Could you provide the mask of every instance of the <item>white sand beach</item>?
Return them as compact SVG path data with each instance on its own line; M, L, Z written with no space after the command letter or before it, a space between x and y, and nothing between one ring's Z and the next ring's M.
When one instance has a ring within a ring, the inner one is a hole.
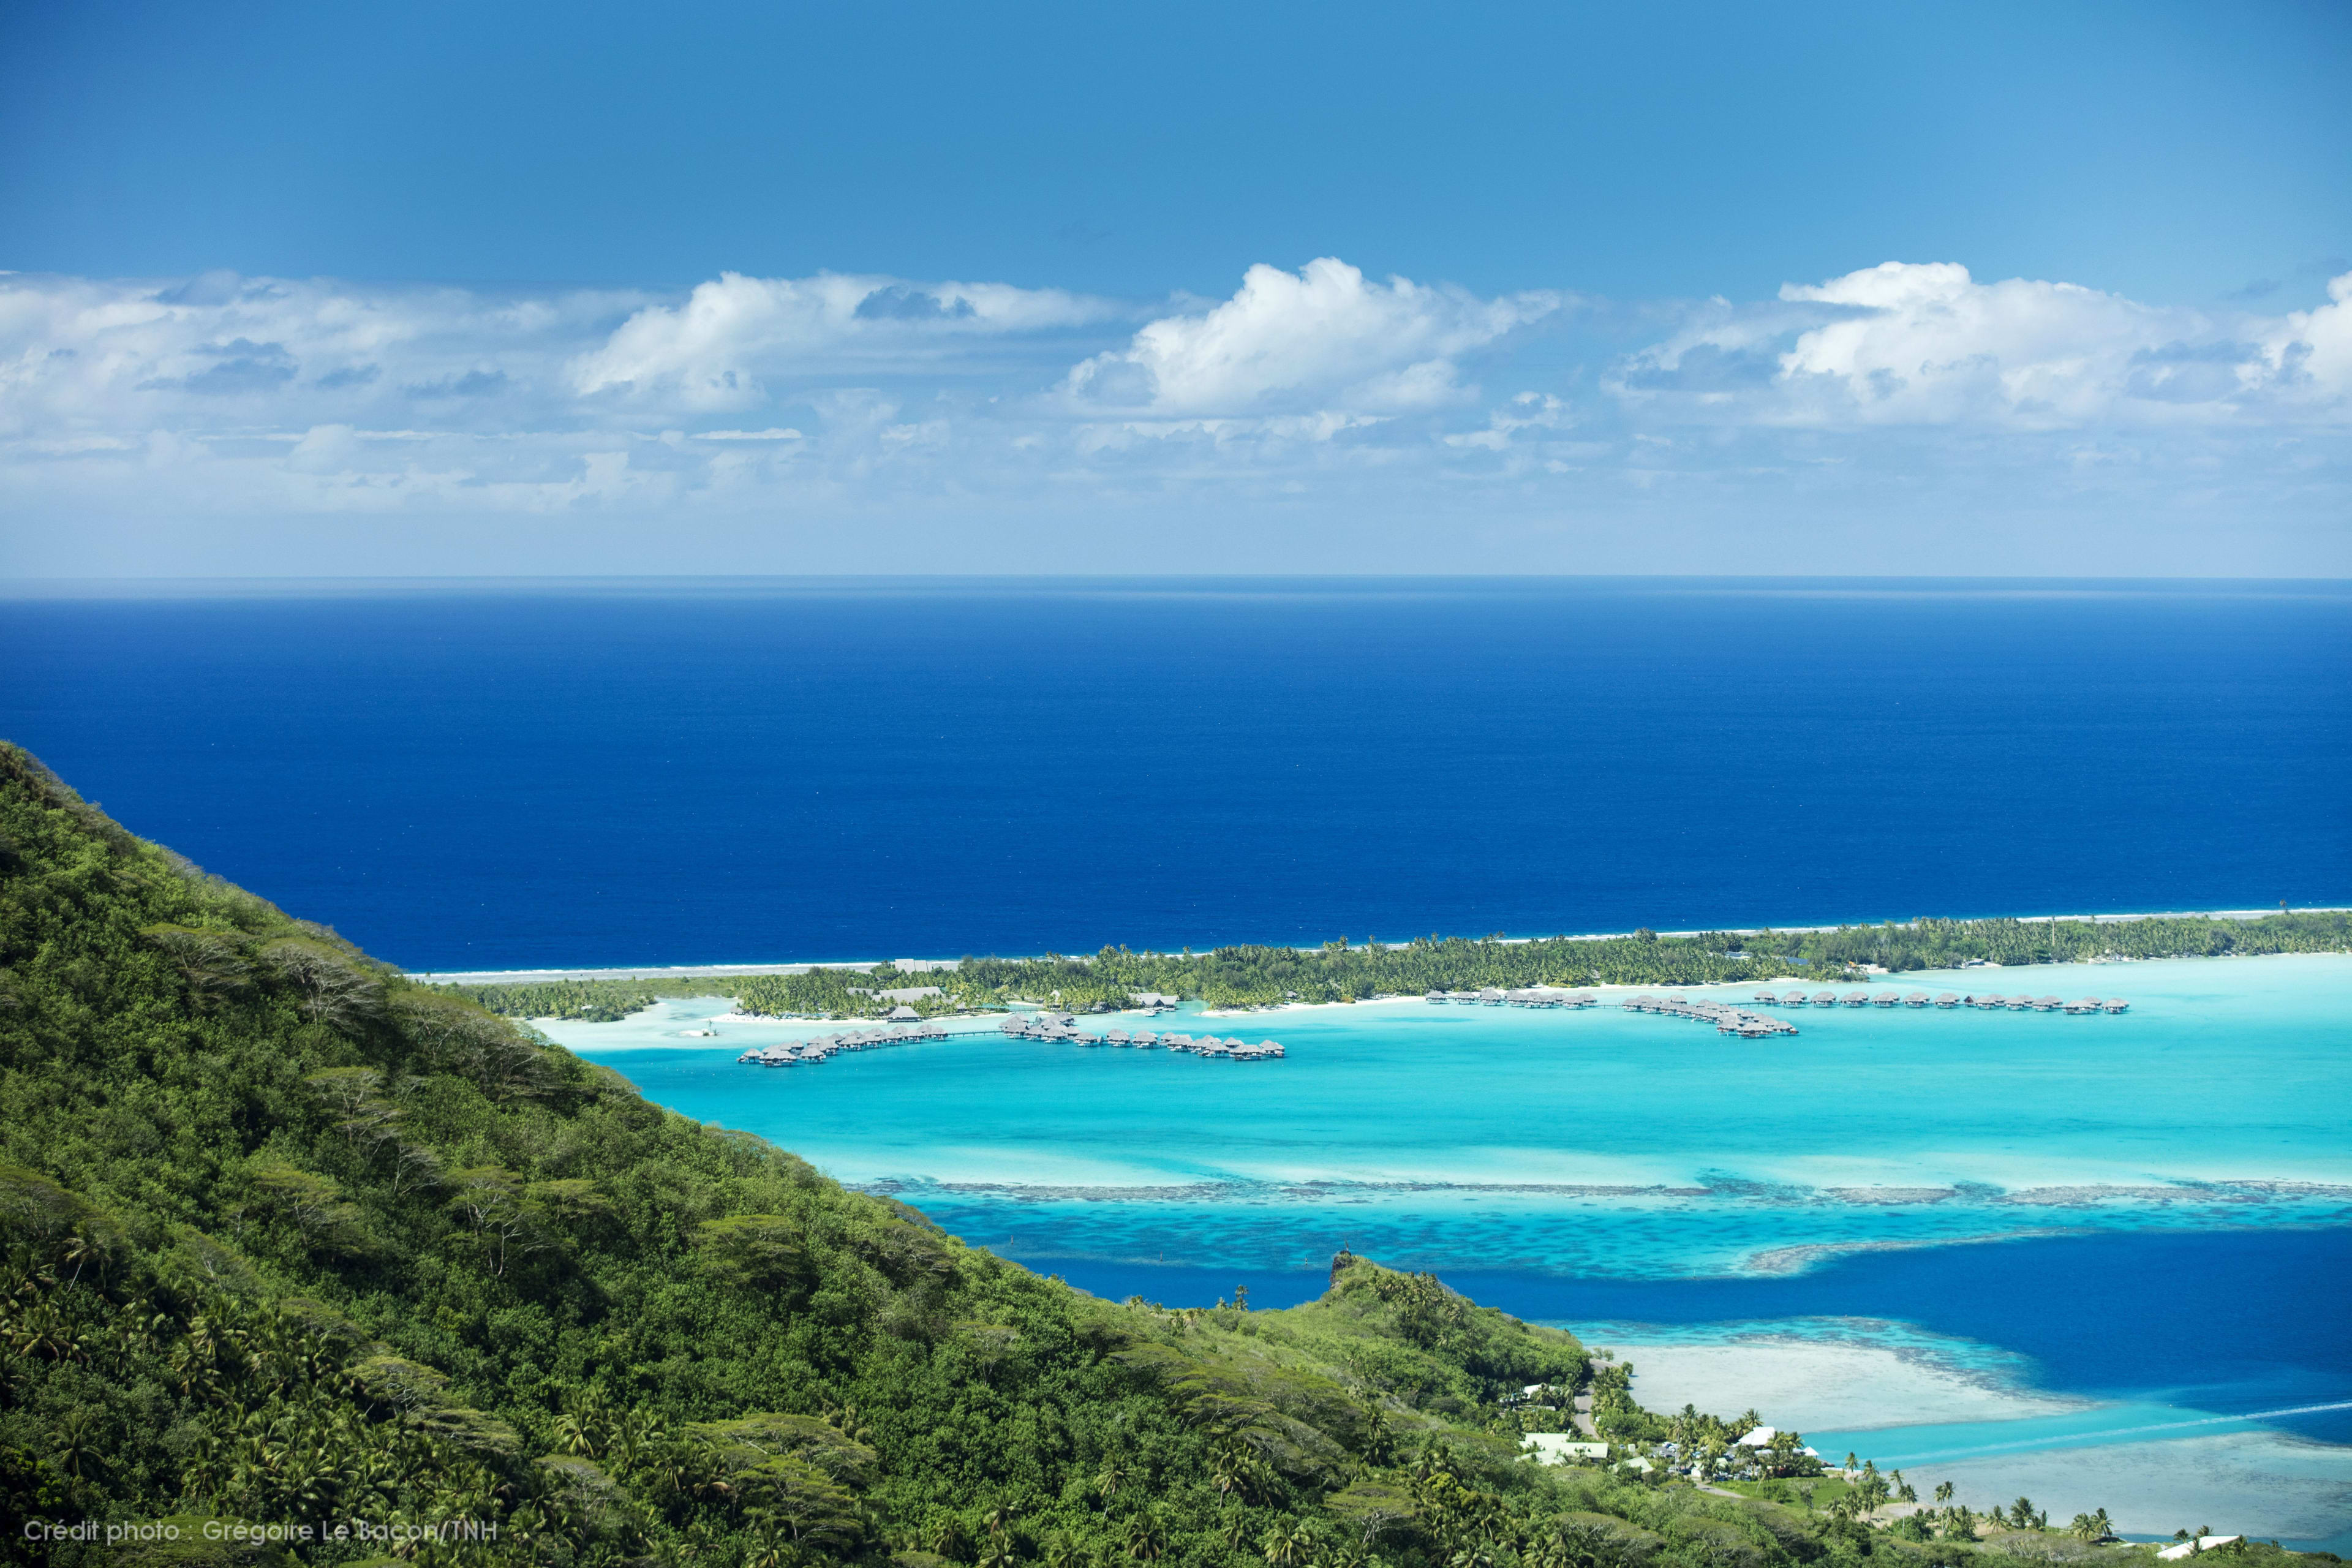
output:
M1822 1340L1759 1335L1714 1342L1609 1337L1603 1329L1591 1338L1635 1367L1635 1395L1648 1409L1675 1410L1687 1403L1724 1415L1752 1407L1773 1425L1807 1431L2008 1420L2085 1409L2087 1403L2027 1391L1984 1373L1974 1373L1921 1342Z

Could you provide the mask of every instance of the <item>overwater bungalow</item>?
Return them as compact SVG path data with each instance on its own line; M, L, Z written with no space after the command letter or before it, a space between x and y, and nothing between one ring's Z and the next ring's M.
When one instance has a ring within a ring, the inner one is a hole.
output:
M2094 997L2081 999L2064 1004L2063 1011L2072 1016L2097 1013L2102 1006L2099 999Z
M1837 1002L1837 995L1833 991L1823 990L1813 994L1810 999L1810 1005L1821 1006L1834 1006Z
M2110 1015L2120 1015L2127 1010L2129 1004L2125 999L2114 998L2105 1002L2103 1006L2103 1011Z
M1490 1005L1501 1005L1505 999L1503 992L1498 988L1487 987L1476 993L1476 1000L1481 1004Z
M1129 1044L1136 1048L1154 1048L1159 1043L1159 1037L1151 1031L1137 1031L1130 1037Z
M1959 1005L1961 998L1956 994L1946 992L1937 995L1935 999L1934 1005L1940 1008L1951 1008Z
M1451 996L1445 992L1437 990L1432 990L1425 994L1424 1001L1433 1004L1446 1004L1451 1002Z
M1880 1007L1892 1007L1900 1005L1902 998L1891 990L1875 994L1872 999L1872 1005Z
M1869 1004L1870 996L1866 991L1858 990L1847 993L1842 999L1844 1005L1851 1007L1864 1006Z
M1903 998L1904 1005L1910 1007L1923 1007L1929 1005L1930 999L1927 994L1923 991L1916 991L1906 994Z

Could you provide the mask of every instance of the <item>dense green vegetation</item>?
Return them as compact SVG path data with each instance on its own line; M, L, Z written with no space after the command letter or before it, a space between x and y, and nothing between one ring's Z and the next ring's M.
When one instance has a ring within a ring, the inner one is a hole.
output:
M1248 945L1170 954L1107 948L1092 956L963 960L959 969L908 976L884 963L870 972L828 968L802 974L708 978L692 982L570 982L553 985L476 988L466 993L494 1011L515 1016L618 1017L660 995L729 994L753 1013L851 1016L877 1015L895 1005L875 992L917 984L938 985L943 994L913 1003L923 1013L1001 1005L1020 998L1076 1009L1124 1006L1132 993L1151 992L1235 1007L1285 1001L1337 1002L1441 990L1593 984L1679 985L1767 980L1785 975L1844 982L1880 968L1894 974L1979 961L2018 966L2118 959L2352 951L2352 916L2337 913L2283 913L2249 921L2189 916L2121 921L1929 920L1810 931L1521 941L1428 937L1402 944L1355 945L1343 939L1313 950Z
M667 978L660 980L601 979L565 979L448 987L490 1012L509 1017L569 1019L596 1022L616 1022L664 997L733 996L750 977L719 975Z
M2017 964L2199 954L2342 951L2352 947L2352 918L2303 913L2242 921L2190 918L2095 924L2087 921L1937 921L1801 932L1511 941L1429 937L1401 945L1358 946L1342 940L1314 950L1252 946L1171 955L1107 949L1087 959L966 960L958 972L928 976L969 1005L1024 996L1076 1006L1124 1002L1129 992L1153 990L1233 1006L1297 999L1327 1002L1442 990L1610 984L1670 985L1764 980L1785 974L1843 978L1870 964L1898 973L1981 960ZM740 993L745 1007L786 1012L791 993L754 982Z
M619 1079L448 993L412 984L336 938L131 837L20 752L0 745L0 1506L8 1561L70 1563L257 1561L279 1550L208 1537L234 1525L310 1528L303 1561L532 1563L872 1564L872 1568L1094 1568L1168 1562L1213 1568L1610 1568L1953 1563L1973 1544L1901 1542L1841 1514L1523 1461L1508 1392L1590 1380L1577 1341L1473 1305L1435 1281L1342 1256L1321 1300L1280 1313L1104 1303L967 1246L888 1199L845 1192L783 1151L652 1107ZM129 1547L26 1540L26 1521L171 1523L179 1541ZM335 1529L453 1521L496 1531L422 1542L334 1537ZM1612 1423L1655 1423L1617 1392L1607 1401Z

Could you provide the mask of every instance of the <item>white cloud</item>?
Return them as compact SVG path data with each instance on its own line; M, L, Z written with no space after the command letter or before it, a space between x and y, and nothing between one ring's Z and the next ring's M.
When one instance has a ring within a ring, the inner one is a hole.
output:
M2328 285L2329 304L2308 311L2290 313L2264 336L2263 346L2264 363L2282 384L2298 389L2307 385L2315 395L2342 397L2352 391L2352 272L2334 278Z
M1168 316L1146 324L1125 348L1087 360L1070 372L1066 390L1091 402L1165 416L1230 416L1325 408L1373 412L1420 411L1457 403L1472 395L1460 382L1458 360L1559 309L1560 296L1540 291L1485 300L1456 289L1419 285L1400 277L1378 284L1344 261L1324 257L1294 274L1263 264L1250 268L1234 297L1202 314Z
M1776 303L1741 308L1716 300L1680 333L1626 358L1612 384L1629 402L1707 419L1777 426L1971 425L2018 429L2072 429L2111 421L2173 425L2290 415L2340 418L2352 394L2352 347L2347 347L2346 279L2332 286L2336 302L2318 310L2267 319L2151 306L2075 284L2017 279L1980 284L1960 265L1886 263L1815 285L1784 285Z
M761 279L731 272L697 286L681 303L647 305L570 367L572 385L582 395L624 392L692 408L731 409L758 406L767 399L767 377L828 364L944 359L958 341L1079 327L1124 313L1113 304L1059 290L1029 290L999 284L919 284L885 277L824 274L809 279Z
M401 425L427 408L437 422L454 428L509 427L521 409L543 403L548 382L582 337L643 301L642 293L584 290L542 298L507 298L452 289L367 289L325 281L244 279L223 273L176 283L0 275L0 437L63 430L173 428L201 430L379 419Z
M879 520L952 516L973 542L1034 515L1112 516L1124 507L1235 530L1318 508L1440 538L1512 510L1534 519L1711 504L1742 516L1782 500L1800 518L1833 495L1879 496L1868 527L1900 534L1933 506L1968 504L1973 517L2188 509L2215 538L2290 518L2305 550L2352 566L2352 274L2311 309L2266 315L2156 306L2062 282L1978 282L1958 265L1886 264L1744 303L1640 304L1606 317L1547 290L1494 296L1364 274L1328 258L1294 272L1253 267L1231 298L1181 310L1105 301L1066 291L830 274L789 280L727 275L688 291L460 289L236 277L125 281L0 274L0 571L119 571L142 552L75 557L71 542L91 518L146 519L142 538L205 538L274 519L329 542L321 516L468 521L450 537L495 541L500 518L609 521L655 544L720 518L761 529L828 519L848 560ZM1579 334L1661 321L1633 353Z
M1576 422L1564 401L1556 395L1529 391L1518 394L1506 405L1490 411L1486 429L1449 433L1441 437L1444 444L1461 449L1479 448L1499 452L1508 448L1515 434L1523 430L1550 431L1566 430Z

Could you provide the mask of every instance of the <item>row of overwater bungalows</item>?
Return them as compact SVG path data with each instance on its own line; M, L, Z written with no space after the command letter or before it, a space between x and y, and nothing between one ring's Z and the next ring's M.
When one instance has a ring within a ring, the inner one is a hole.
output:
M824 1036L800 1042L785 1042L747 1051L738 1058L739 1063L774 1067L822 1062L836 1053L945 1039L949 1033L937 1022L922 1022Z
M1577 992L1557 987L1542 986L1513 989L1487 988L1476 991L1429 991L1423 999L1432 1004L1504 1005L1542 1008L1585 1008L1596 1005L1600 998L1591 993Z
M1253 1044L1238 1039L1205 1036L1197 1039L1186 1034L1111 1028L1100 1034L1079 1029L1073 1016L1045 1012L1008 1015L999 1025L1000 1031L1011 1037L1081 1045L1171 1050L1221 1059L1249 1061L1277 1059L1287 1054L1279 1043L1268 1040Z
M1638 994L1621 1004L1625 1010L1687 1019L1714 1025L1718 1033L1753 1039L1778 1035L1794 1036L1799 1032L1794 1025L1782 1020L1703 999L1694 1002L1678 995L1656 996Z
M2123 1014L2130 1005L2126 999L2089 997L2069 1002L2053 994L2041 996L1943 993L1931 997L1922 990L1899 995L1892 990L1874 992L1856 989L1841 994L1828 989L1809 994L1798 989L1785 993L1758 992L1752 999L1758 1005L1790 1006L1832 1006L1892 1008L1896 1006L1951 1008L1964 1006L1991 1010L2062 1012L2072 1015Z

